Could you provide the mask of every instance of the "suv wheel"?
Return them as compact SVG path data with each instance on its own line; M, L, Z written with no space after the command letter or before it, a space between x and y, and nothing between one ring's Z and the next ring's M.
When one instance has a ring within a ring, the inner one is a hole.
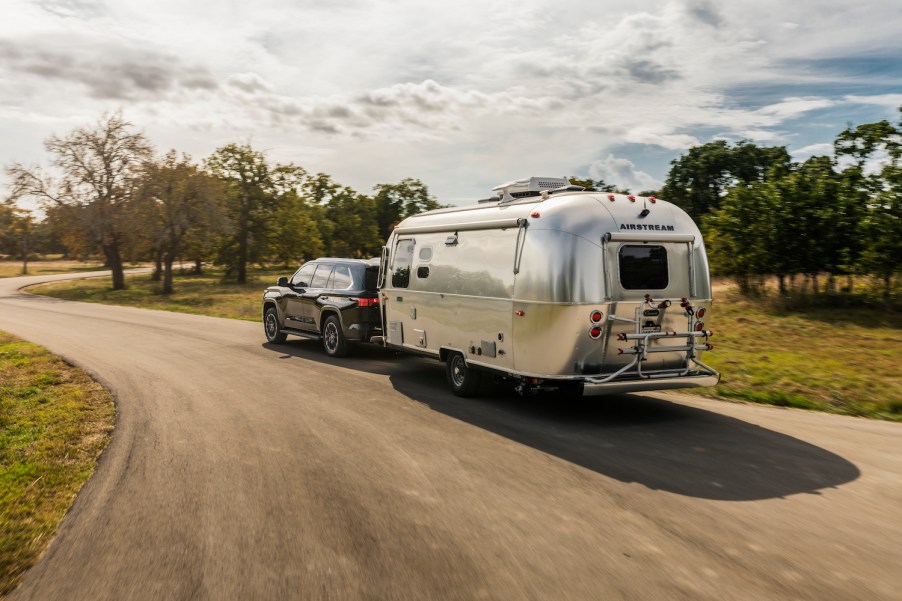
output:
M462 354L458 352L452 352L447 356L446 371L447 379L453 393L458 396L463 397L470 397L476 395L480 387L482 378L482 373L467 366L466 362Z
M335 315L330 315L325 321L322 332L324 349L329 356L336 357L343 357L349 355L349 344L343 333L339 319Z
M266 337L269 342L277 344L283 343L288 336L283 332L281 330L278 319L278 313L275 307L270 306L264 313L264 328Z

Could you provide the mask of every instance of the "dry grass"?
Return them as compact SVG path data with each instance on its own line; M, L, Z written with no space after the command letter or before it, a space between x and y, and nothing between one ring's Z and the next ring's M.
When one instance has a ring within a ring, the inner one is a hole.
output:
M102 262L92 261L57 261L31 261L28 265L28 275L45 275L74 272L91 271L103 269ZM0 278L7 277L16 277L22 275L22 268L23 266L21 261L0 261Z
M769 404L902 421L902 378L898 363L902 355L902 313L866 307L814 307L798 312L779 307L780 303L768 298L748 299L740 297L732 286L722 284L717 287L715 304L705 321L715 330L715 350L706 354L704 360L724 374L721 383L713 390L696 390L702 394Z
M114 406L110 394L80 370L67 364L41 347L0 332L0 598L15 587L24 571L34 563L49 543L79 490L93 471L98 457L108 442L114 423Z
M187 272L177 273L174 282L175 292L169 296L161 294L161 282L154 282L149 274L127 276L128 289L120 291L111 290L111 280L104 278L50 283L28 288L29 292L70 300L114 304L213 316L260 321L262 292L265 287L274 285L279 275L290 275L295 270L289 269L256 270L248 273L248 282L244 285L222 282L222 271L212 269L200 276Z

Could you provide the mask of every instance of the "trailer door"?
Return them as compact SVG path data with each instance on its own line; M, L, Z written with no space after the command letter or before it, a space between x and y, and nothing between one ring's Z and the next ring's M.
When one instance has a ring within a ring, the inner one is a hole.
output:
M416 241L411 237L396 239L394 246L390 253L390 264L386 267L384 284L386 292L383 296L384 322L386 341L390 344L400 345L404 343L404 335L403 328L405 305L404 294L410 283L411 270Z

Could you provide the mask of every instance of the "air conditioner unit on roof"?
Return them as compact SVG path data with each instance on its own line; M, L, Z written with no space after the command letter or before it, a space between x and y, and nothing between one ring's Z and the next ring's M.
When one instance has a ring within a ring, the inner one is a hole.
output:
M503 201L526 196L533 196L537 195L543 191L549 191L572 185L567 178L539 177L531 177L526 179L516 180L502 184L493 188L493 192L498 193Z

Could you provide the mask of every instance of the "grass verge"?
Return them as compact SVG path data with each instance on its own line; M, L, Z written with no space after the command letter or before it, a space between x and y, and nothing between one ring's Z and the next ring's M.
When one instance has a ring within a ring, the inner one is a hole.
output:
M28 275L46 275L63 273L93 271L103 269L102 262L60 261L30 261L28 264ZM9 277L17 277L22 275L22 261L0 261L0 278Z
M80 370L71 366L41 347L21 340L0 330L0 599L15 587L23 574L42 554L81 487L93 471L97 458L108 442L114 423L115 410L110 394Z
M868 307L832 308L816 307L794 312L758 300L741 298L733 286L720 285L717 300L705 321L715 332L715 350L705 354L704 361L724 374L721 382L715 389L690 389L696 394L782 406L816 410L902 422L902 379L898 365L902 352L902 314ZM184 274L175 278L176 293L167 298L159 293L160 285L145 275L129 277L129 290L113 292L107 279L56 283L30 288L32 292L73 300L110 303L260 321L260 299L263 288L274 283L279 275L290 275L288 270L254 271L245 286L221 283L221 273L214 271L202 276Z
M799 311L780 310L766 300L743 299L733 288L720 293L706 321L714 331L715 350L706 354L703 360L722 373L722 380L715 389L696 389L694 393L773 405L792 407L897 421L902 421L902 373L899 369L899 360L902 355L902 313L863 307L837 308L817 307Z
M110 278L55 282L27 288L29 292L69 300L113 304L212 316L262 321L261 304L263 288L274 284L279 275L291 275L294 270L261 270L249 271L246 285L222 282L222 270L211 269L199 276L189 272L177 273L174 282L175 293L167 296L161 293L161 282L152 280L150 274L127 276L127 289L118 291L112 290Z

